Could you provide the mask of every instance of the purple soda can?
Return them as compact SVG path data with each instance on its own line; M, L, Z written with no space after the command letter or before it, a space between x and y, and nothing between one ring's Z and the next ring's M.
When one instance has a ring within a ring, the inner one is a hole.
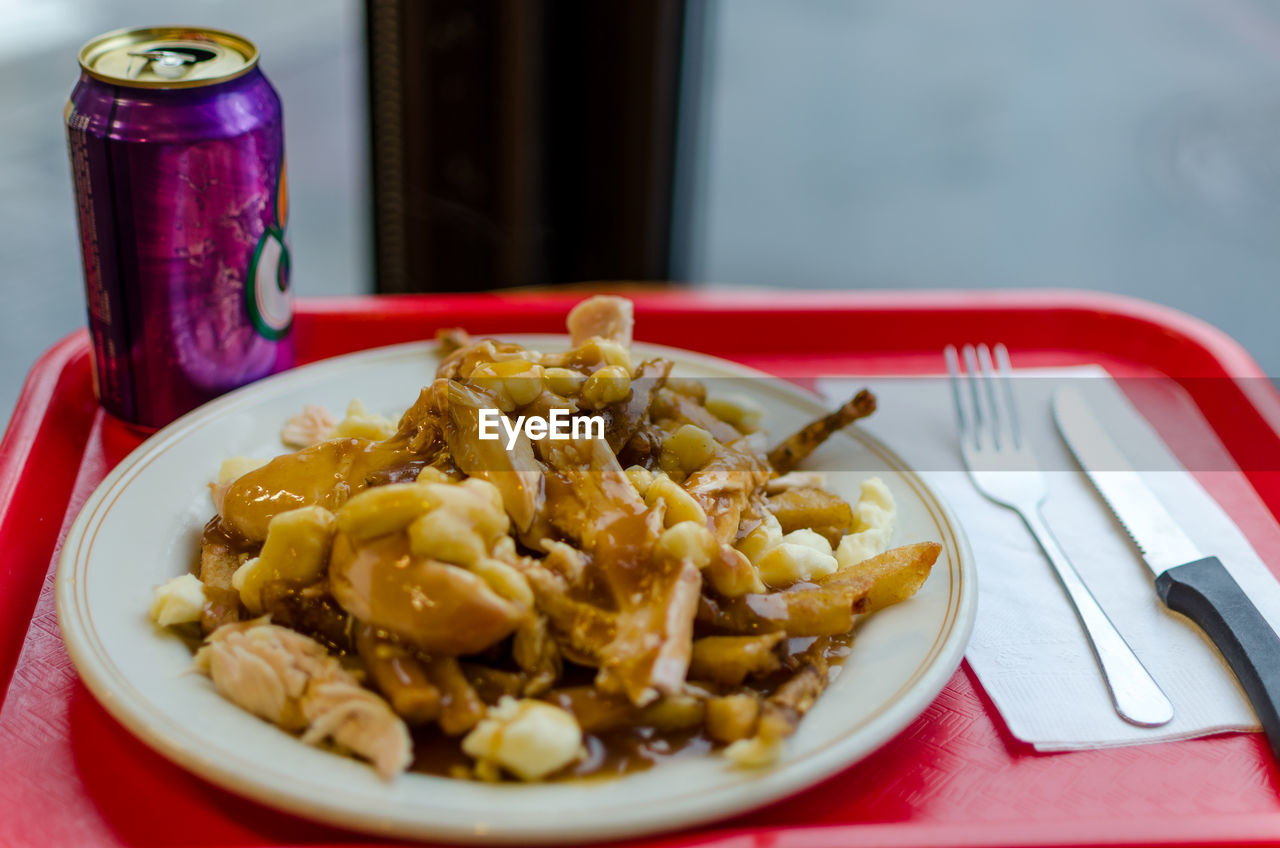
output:
M284 238L288 207L281 100L257 65L258 49L244 37L212 29L161 27L115 31L92 40L79 51L81 74L64 111L77 207L96 389L102 406L117 417L145 428L157 428L223 392L294 365L289 255Z

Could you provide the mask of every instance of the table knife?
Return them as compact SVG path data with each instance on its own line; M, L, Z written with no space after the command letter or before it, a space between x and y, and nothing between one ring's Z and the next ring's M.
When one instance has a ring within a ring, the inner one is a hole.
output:
M1250 699L1275 756L1280 760L1280 638L1217 557L1202 553L1157 498L1114 443L1080 391L1069 387L1056 390L1053 401L1054 416L1059 430L1081 467L1137 546L1155 578L1156 592L1169 609L1185 614L1204 630L1229 664Z

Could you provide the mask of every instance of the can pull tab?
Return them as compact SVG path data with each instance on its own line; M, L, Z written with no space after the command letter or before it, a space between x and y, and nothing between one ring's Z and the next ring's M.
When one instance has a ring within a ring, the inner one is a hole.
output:
M135 64L131 62L128 74L129 79L136 79L148 68L154 75L167 79L176 79L186 74L191 66L216 57L213 51L187 47L175 48L163 48L157 47L144 51L127 53L131 57L139 58L146 61Z

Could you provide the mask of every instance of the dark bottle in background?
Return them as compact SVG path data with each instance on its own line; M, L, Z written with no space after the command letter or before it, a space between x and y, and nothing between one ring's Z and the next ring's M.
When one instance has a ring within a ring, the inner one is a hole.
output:
M460 291L589 280L664 279L668 277L679 97L688 9L682 0L366 0L372 146L376 270L379 291Z

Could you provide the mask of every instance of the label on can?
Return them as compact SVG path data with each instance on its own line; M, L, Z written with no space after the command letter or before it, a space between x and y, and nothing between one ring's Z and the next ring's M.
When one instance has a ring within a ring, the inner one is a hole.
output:
M290 331L293 315L292 292L289 284L290 272L290 258L284 234L287 225L288 203L286 164L282 153L280 170L273 198L274 225L266 228L255 249L245 278L246 306L253 326L264 337L271 340L280 340Z
M95 386L101 403L121 417L132 420L135 412L134 381L130 369L130 336L117 266L117 245L110 239L100 240L99 232L113 233L111 227L100 227L100 223L108 223L112 220L111 191L105 148L88 144L88 116L75 114L68 102L65 116L82 254Z

